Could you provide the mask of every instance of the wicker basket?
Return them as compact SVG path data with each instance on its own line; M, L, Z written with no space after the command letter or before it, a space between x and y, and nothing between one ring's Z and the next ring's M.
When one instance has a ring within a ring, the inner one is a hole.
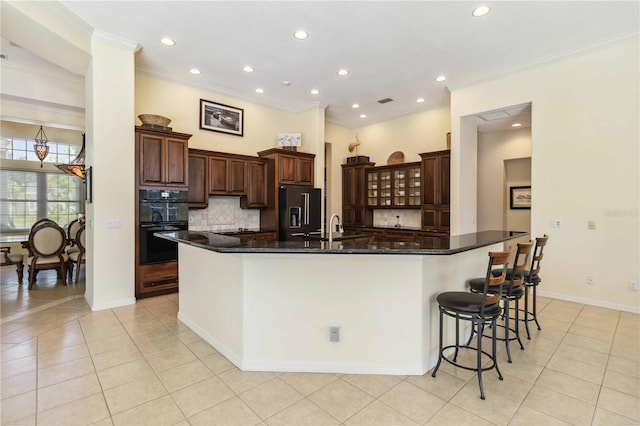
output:
M143 125L151 125L156 126L167 127L172 120L168 118L163 116L151 114L139 114L138 117Z
M401 151L396 151L389 156L387 161L387 165L400 164L404 163L404 153Z

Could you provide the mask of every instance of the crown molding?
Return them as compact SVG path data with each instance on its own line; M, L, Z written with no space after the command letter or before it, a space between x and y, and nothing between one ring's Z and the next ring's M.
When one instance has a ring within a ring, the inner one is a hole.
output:
M123 48L130 51L135 53L142 47L139 43L99 30L94 30L91 37L93 40L109 44L116 47Z

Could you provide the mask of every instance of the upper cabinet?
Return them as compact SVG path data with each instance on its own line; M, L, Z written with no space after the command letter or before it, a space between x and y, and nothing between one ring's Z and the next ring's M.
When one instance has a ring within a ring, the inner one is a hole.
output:
M208 168L209 157L201 154L195 154L191 152L189 154L189 177L188 200L190 208L206 208L208 205L209 189Z
M274 159L275 186L286 185L314 186L314 168L315 154L302 153L276 148L267 150L259 152L258 155L265 158Z
M422 158L423 189L422 210L422 227L426 230L446 232L450 231L450 149L441 151L419 154Z
M245 176L246 160L242 158L212 155L209 158L209 193L212 195L232 195L234 194L241 195L245 193Z
M267 189L267 160L262 159L247 160L246 175L246 197L241 199L241 206L245 208L263 208L267 207L268 198Z
M421 168L420 162L383 166L368 169L366 179L367 206L371 208L420 208Z
M343 207L342 221L345 226L371 226L373 218L372 210L368 209L366 203L367 198L366 189L366 185L367 169L373 167L375 163L367 162L360 162L362 163L342 164L343 187L342 196L343 194L342 209Z
M168 187L179 190L188 188L188 141L191 135L140 126L136 126L136 144L138 152L138 185L145 187Z

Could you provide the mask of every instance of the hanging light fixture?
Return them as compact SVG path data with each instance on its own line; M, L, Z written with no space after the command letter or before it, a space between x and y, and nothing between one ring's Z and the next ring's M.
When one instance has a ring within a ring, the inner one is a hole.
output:
M49 152L49 148L47 144L48 141L45 133L44 132L42 124L35 138L36 143L34 146L34 150L37 157L41 162L41 169L43 166L43 161L47 156Z
M85 169L85 135L83 132L82 137L82 147L80 151L76 157L71 163L67 164L56 164L55 166L60 170L66 174L83 179L84 180L86 176Z

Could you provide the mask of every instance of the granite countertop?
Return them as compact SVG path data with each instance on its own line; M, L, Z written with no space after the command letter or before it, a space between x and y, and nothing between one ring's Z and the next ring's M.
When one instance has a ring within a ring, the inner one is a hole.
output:
M506 231L488 231L445 237L441 239L440 248L433 248L431 244L420 242L371 242L360 239L336 241L330 246L327 241L247 241L231 236L208 232L198 231L155 232L158 237L221 253L264 253L283 254L300 253L345 254L430 255L450 255L498 243L528 235L528 232Z

